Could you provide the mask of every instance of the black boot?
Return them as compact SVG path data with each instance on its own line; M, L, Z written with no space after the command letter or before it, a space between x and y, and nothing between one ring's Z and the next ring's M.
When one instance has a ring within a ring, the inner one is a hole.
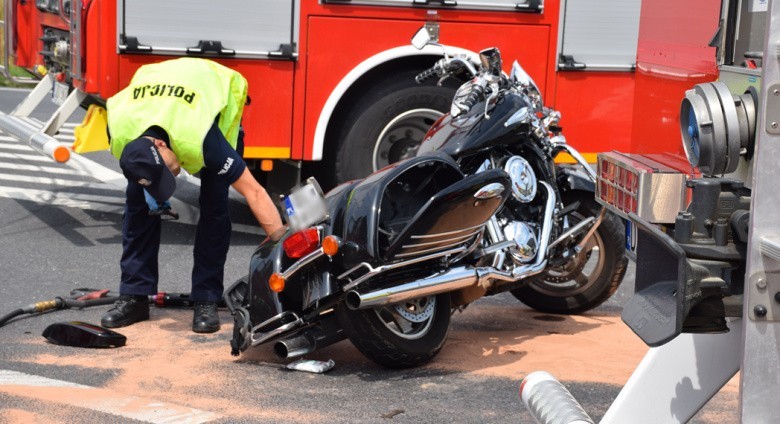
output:
M192 330L197 333L212 333L218 331L220 328L220 322L217 309L217 302L196 302L195 307Z
M113 308L108 311L101 319L101 325L107 328L114 328L127 326L135 323L149 319L149 305L147 296L141 296L121 295L115 303Z

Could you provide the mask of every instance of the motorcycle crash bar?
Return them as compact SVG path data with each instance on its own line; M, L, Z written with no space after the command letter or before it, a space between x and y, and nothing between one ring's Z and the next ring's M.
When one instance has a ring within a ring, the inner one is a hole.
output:
M352 309L361 309L381 307L423 297L431 296L457 290L476 285L483 281L498 280L509 282L515 282L541 272L545 269L547 262L546 252L550 241L552 225L552 218L555 202L555 195L551 186L544 182L540 182L547 192L547 199L537 258L533 264L517 267L510 271L502 271L492 267L477 268L465 266L454 268L442 273L404 284L363 294L355 290L348 291L345 297L346 305Z

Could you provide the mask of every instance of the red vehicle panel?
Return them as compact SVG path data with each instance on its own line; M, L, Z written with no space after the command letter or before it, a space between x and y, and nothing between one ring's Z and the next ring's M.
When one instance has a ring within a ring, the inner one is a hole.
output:
M683 155L679 125L680 102L686 91L698 83L712 81L717 78L718 71L715 59L715 48L707 46L716 33L720 12L720 2L699 0L682 3L672 0L659 0L651 2L643 2L641 14L640 36L637 51L637 64L635 98L633 108L634 115L631 145L626 151L636 153L678 152ZM696 11L694 13L674 13L679 8Z

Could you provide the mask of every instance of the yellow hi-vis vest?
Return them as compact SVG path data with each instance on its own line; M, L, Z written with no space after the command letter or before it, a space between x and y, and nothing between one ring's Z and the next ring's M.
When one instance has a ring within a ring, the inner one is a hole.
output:
M210 60L194 58L181 58L143 66L136 71L129 86L107 100L107 118L111 141L111 152L119 160L126 145L140 136L151 126L159 126L167 132L171 147L183 168L193 175L204 167L203 142L216 117L220 116L218 123L219 128L232 147L236 147L242 113L247 96L247 81L241 74Z

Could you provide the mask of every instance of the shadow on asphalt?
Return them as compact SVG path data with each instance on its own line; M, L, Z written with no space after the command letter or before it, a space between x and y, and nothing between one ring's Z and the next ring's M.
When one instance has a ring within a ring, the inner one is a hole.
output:
M80 233L80 229L86 228L84 222L71 214L72 209L59 206L42 204L32 201L14 200L21 206L33 217L41 221L56 232L75 247L80 247L100 245L121 245L122 214L109 213L91 210L81 210L90 217L90 222L100 222L104 226L113 228L116 233L115 235L94 240L86 237ZM169 221L162 224L161 245L194 245L196 226ZM258 242L258 235L243 233L234 231L231 236L231 246L256 246Z

